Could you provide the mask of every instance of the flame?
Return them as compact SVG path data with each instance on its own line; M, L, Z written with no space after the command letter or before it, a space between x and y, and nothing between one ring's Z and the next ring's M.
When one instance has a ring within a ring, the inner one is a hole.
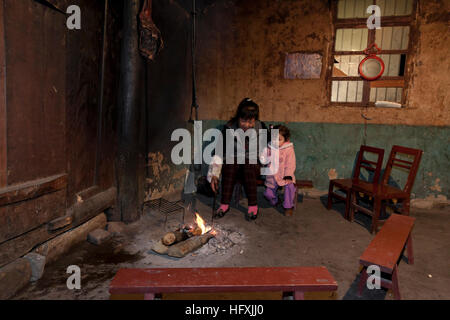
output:
M205 226L205 222L204 221L198 213L195 213L196 217L196 223L198 226L202 231L202 235L210 231L212 228L208 226L208 227Z

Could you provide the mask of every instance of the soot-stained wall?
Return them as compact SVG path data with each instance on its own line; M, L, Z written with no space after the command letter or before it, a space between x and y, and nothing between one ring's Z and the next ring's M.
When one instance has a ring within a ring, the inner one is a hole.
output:
M447 169L450 157L449 142L449 129L450 117L449 106L450 77L448 72L450 61L446 53L450 47L448 40L448 15L450 3L446 1L419 1L413 29L413 56L407 67L411 75L408 85L405 108L399 109L328 106L326 68L333 38L332 15L330 1L253 1L245 0L240 1L217 1L205 9L199 17L199 63L197 71L199 80L199 100L203 108L199 117L206 120L205 127L213 127L230 118L242 98L251 97L260 105L261 119L269 123L286 123L291 129L297 156L297 174L300 179L312 179L316 188L323 191L327 190L329 179L347 177L351 174L357 150L362 143L385 149L387 159L391 148L395 144L425 150L413 192L415 197L446 200L449 195ZM319 52L323 55L323 65L320 79L306 80L286 80L283 76L285 53L298 51Z

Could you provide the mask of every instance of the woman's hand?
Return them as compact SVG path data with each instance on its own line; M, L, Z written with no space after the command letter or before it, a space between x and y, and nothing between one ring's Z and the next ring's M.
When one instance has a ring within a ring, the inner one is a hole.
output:
M217 193L219 185L219 181L218 177L214 176L212 176L211 179L211 187L214 193Z

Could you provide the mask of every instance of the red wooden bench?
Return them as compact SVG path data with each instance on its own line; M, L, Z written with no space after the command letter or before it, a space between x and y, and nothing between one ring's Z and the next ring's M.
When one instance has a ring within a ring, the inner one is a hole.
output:
M151 300L155 298L155 294L170 293L212 293L235 292L263 292L272 291L293 292L296 300L304 299L304 292L331 291L336 291L338 287L337 283L325 267L232 267L228 268L160 268L138 269L120 269L111 282L109 290L110 294L144 294L144 299Z
M392 275L391 280L381 278L381 286L387 288L392 288L395 299L401 299L398 281L398 268L397 264L406 245L408 254L408 263L413 265L414 261L411 233L416 219L411 217L397 214L392 214L364 252L360 258L360 263L363 267L359 285L359 294L361 295L363 289L368 279L367 268L372 265L376 265L380 267L380 271Z

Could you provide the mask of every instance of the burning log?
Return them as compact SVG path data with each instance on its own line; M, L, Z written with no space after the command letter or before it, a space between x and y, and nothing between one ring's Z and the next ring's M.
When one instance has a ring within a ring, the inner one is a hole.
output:
M192 230L189 230L189 234L192 236L198 236L202 235L203 232L201 228L199 227L195 227L197 228L193 228Z
M168 248L167 255L175 257L181 258L185 256L189 253L199 248L208 242L215 235L211 233L207 233L202 235L192 237L184 241L171 246Z
M162 239L162 243L167 246L186 240L188 238L188 234L183 230L177 230L175 231L166 233L163 237Z

